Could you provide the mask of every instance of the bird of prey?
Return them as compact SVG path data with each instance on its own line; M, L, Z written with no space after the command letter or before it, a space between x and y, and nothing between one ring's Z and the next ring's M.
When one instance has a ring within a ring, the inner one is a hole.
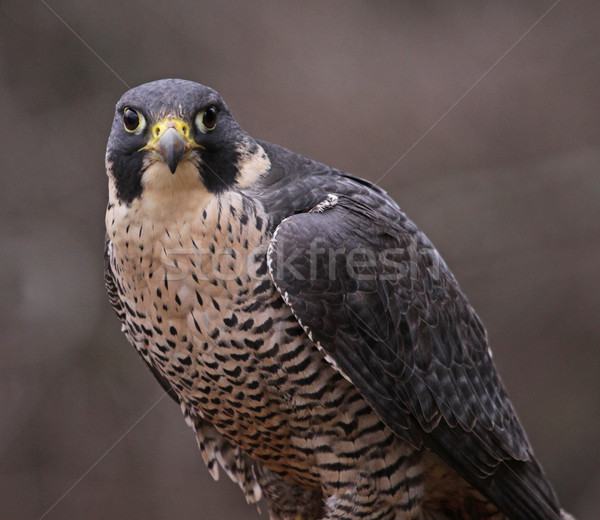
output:
M484 327L437 250L383 190L371 183L269 143L254 139L241 129L217 91L187 80L167 79L144 84L125 93L117 104L106 153L109 199L106 217L105 278L110 301L121 321L123 331L165 390L179 403L188 424L193 428L204 460L215 479L221 468L241 487L249 503L265 498L271 520L322 519L472 519L553 520L562 516L557 497L539 465L492 362Z

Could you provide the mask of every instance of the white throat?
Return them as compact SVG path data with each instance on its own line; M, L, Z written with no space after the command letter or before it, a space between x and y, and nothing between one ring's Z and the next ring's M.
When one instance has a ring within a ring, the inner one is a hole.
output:
M206 188L195 165L190 161L184 161L178 165L177 169L173 175L164 162L155 162L147 168L142 177L143 192L140 199L132 202L131 207L138 206L139 217L156 221L179 220L191 212L195 213L202 210L214 196Z

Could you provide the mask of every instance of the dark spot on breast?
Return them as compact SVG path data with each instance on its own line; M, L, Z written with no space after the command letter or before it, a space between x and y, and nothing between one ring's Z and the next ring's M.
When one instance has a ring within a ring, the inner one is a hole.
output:
M265 365L261 367L262 369L263 370L272 374L276 373L281 368L279 364L275 363L276 364L266 365Z
M267 291L271 286L272 285L270 280L266 279L257 286L255 288L253 292L253 295L258 295L263 293Z
M278 298L277 298L271 302L271 308L274 310L278 310L282 308L285 304L284 299L280 297Z
M225 393L231 393L233 389L233 385L229 384L228 384L224 386L219 385L221 386L218 387Z
M182 358L179 358L179 362L184 365L189 366L190 366L192 361L190 356L186 356Z
M256 350L261 347L264 343L265 342L261 339L253 340L246 338L244 340L244 344L248 347L252 349Z
M164 362L167 362L168 360L168 358L160 354L155 352L154 355L155 357ZM173 373L172 375L174 375Z
M212 370L216 370L219 368L219 364L217 362L205 361L204 363L206 367ZM210 378L210 373L209 376Z
M289 365L286 367L287 371L291 374L297 374L303 371L309 366L311 362L311 357L307 357L299 363L295 365Z
M233 327L238 323L238 319L236 315L234 314L229 318L224 318L223 323L228 327Z
M285 331L289 336L295 337L300 336L304 334L304 329L299 325L294 325L296 326L286 328Z
M261 303L259 302L254 302L249 305L243 308L243 311L246 312L252 312L258 309L261 305Z
M264 352L258 353L257 356L259 359L263 359L272 357L276 356L279 352L280 348L278 343L274 343L272 347L268 350Z
M229 376L232 377L237 378L241 375L242 371L242 370L241 366L238 366L231 370L226 369L228 368L223 368L224 373Z
M295 348L283 354L279 357L280 362L285 363L290 361L296 358L304 350L304 346L305 345L301 344Z
M254 324L254 320L251 318L250 318L244 322L239 326L239 330L243 331L247 331L251 329L252 328Z
M259 267L256 270L256 274L259 276L265 275L267 273L268 267L266 260L266 257L261 263Z
M261 436L262 432L258 431L256 433L252 434L246 434L246 438L247 438L252 441L257 441Z
M249 356L249 353L247 352L243 353L233 353L230 355L232 360L244 362L248 360Z
M255 326L254 332L258 334L263 333L268 331L272 328L273 324L273 320L270 316L267 320L260 325L256 327Z
M141 324L141 328L142 328L144 335L145 333L148 337L152 337L153 335L153 333L151 329L147 329L143 324Z
M200 333L202 332L200 327L196 319L192 316L195 328Z

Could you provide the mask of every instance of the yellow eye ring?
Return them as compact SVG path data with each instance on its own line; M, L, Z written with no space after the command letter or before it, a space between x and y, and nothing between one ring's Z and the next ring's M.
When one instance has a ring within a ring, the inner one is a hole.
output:
M140 133L145 127L146 122L144 116L138 111L127 106L123 111L123 122L125 130L129 133Z
M195 119L195 123L199 131L206 133L213 130L216 126L217 122L217 110L215 106L211 106L206 109L199 112Z

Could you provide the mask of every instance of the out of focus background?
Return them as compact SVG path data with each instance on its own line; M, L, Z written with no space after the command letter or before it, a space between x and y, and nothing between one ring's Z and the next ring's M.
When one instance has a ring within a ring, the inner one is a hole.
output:
M367 2L121 1L10 0L0 3L0 146L0 330L0 517L8 519L255 519L260 517L226 477L213 483L176 405L168 400L123 335L106 299L102 278L106 186L104 151L116 101L128 87L163 77L182 77L210 85L222 94L237 119L254 137L273 141L310 157L378 182L389 191L439 248L486 325L498 367L533 444L564 505L581 520L600 518L600 4L594 0L562 0L555 5L549 0L490 2Z

